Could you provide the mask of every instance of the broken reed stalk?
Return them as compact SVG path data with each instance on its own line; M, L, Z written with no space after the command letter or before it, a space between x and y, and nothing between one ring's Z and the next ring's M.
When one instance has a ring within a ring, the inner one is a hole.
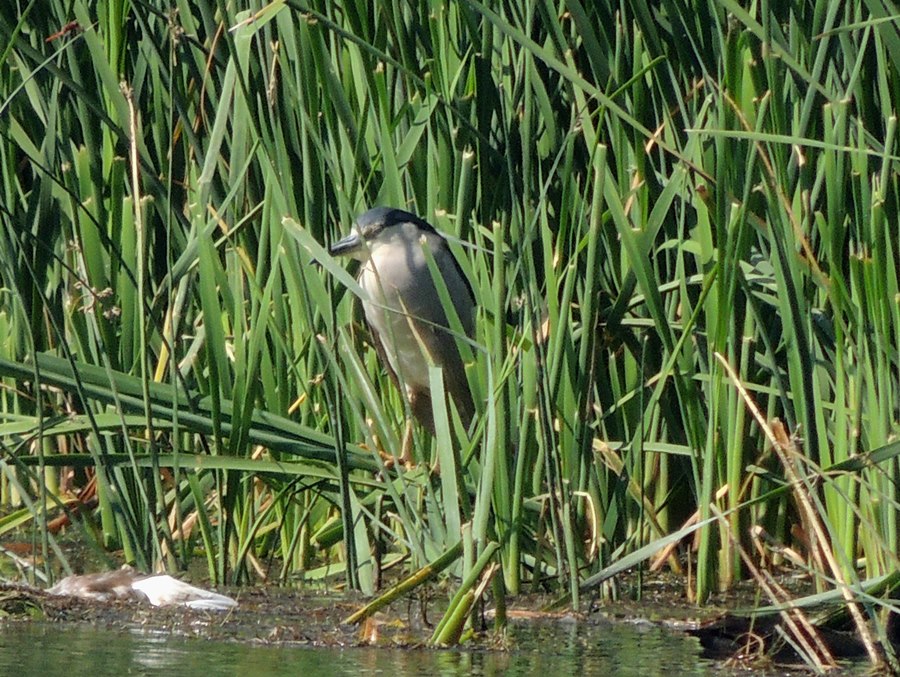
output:
M461 634L461 628L474 602L485 588L485 581L489 582L490 576L486 575L476 592L472 590L479 578L486 569L490 571L489 564L500 546L497 542L490 542L485 547L472 568L463 580L458 591L450 601L447 611L437 625L430 641L434 645L443 645L455 643Z
M455 561L463 551L462 541L459 541L434 561L426 565L388 590L387 592L344 619L343 624L357 624L391 603L403 595L428 581Z

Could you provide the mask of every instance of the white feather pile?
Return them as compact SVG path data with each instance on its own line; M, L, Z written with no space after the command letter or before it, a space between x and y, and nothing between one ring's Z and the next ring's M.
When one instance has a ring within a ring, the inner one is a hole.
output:
M164 606L179 605L200 610L221 611L228 610L237 606L237 601L227 596L190 585L165 574L152 576L134 581L131 587L146 596L150 603L156 606Z
M236 600L224 595L193 586L165 574L153 575L143 575L127 565L117 570L93 574L72 575L63 579L47 590L50 594L100 600L103 601L121 599L145 599L155 606L183 606L194 609L212 611L227 611L237 606Z

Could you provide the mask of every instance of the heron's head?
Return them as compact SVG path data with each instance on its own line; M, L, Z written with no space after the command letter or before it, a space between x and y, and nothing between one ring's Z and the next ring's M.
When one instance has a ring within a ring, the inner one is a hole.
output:
M328 251L333 255L347 255L361 261L366 261L371 255L371 251L378 246L394 243L408 244L418 240L426 233L436 233L431 225L416 215L401 209L386 207L377 207L367 211L358 217L349 235L334 243Z

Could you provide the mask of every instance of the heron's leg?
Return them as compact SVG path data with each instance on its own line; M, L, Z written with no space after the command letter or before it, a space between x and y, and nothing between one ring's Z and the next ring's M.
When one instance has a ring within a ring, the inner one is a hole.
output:
M413 439L413 424L412 420L407 420L406 423L401 448L401 454L399 460L404 466L408 468L414 464L414 460L412 455Z

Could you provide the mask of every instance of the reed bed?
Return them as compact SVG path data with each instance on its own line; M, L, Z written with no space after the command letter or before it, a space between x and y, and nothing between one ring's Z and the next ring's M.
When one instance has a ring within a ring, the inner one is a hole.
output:
M462 617L476 592L554 591L575 605L620 570L654 562L680 572L690 559L689 595L699 602L764 568L788 563L811 574L820 591L837 590L863 621L881 618L888 603L862 593L868 582L898 569L898 418L900 414L900 253L897 120L900 36L890 3L646 2L366 2L356 0L245 2L12 0L0 10L0 440L0 534L33 542L29 575L51 577L70 568L60 535L69 532L146 569L183 567L199 553L216 581L336 582L368 592L416 571L459 582ZM408 411L368 342L350 272L324 250L370 205L402 205L447 233L478 301L477 332L466 370L479 410L468 431L451 409L438 411L437 438L415 431L416 467L395 464ZM458 640L460 629L441 625L441 642Z

